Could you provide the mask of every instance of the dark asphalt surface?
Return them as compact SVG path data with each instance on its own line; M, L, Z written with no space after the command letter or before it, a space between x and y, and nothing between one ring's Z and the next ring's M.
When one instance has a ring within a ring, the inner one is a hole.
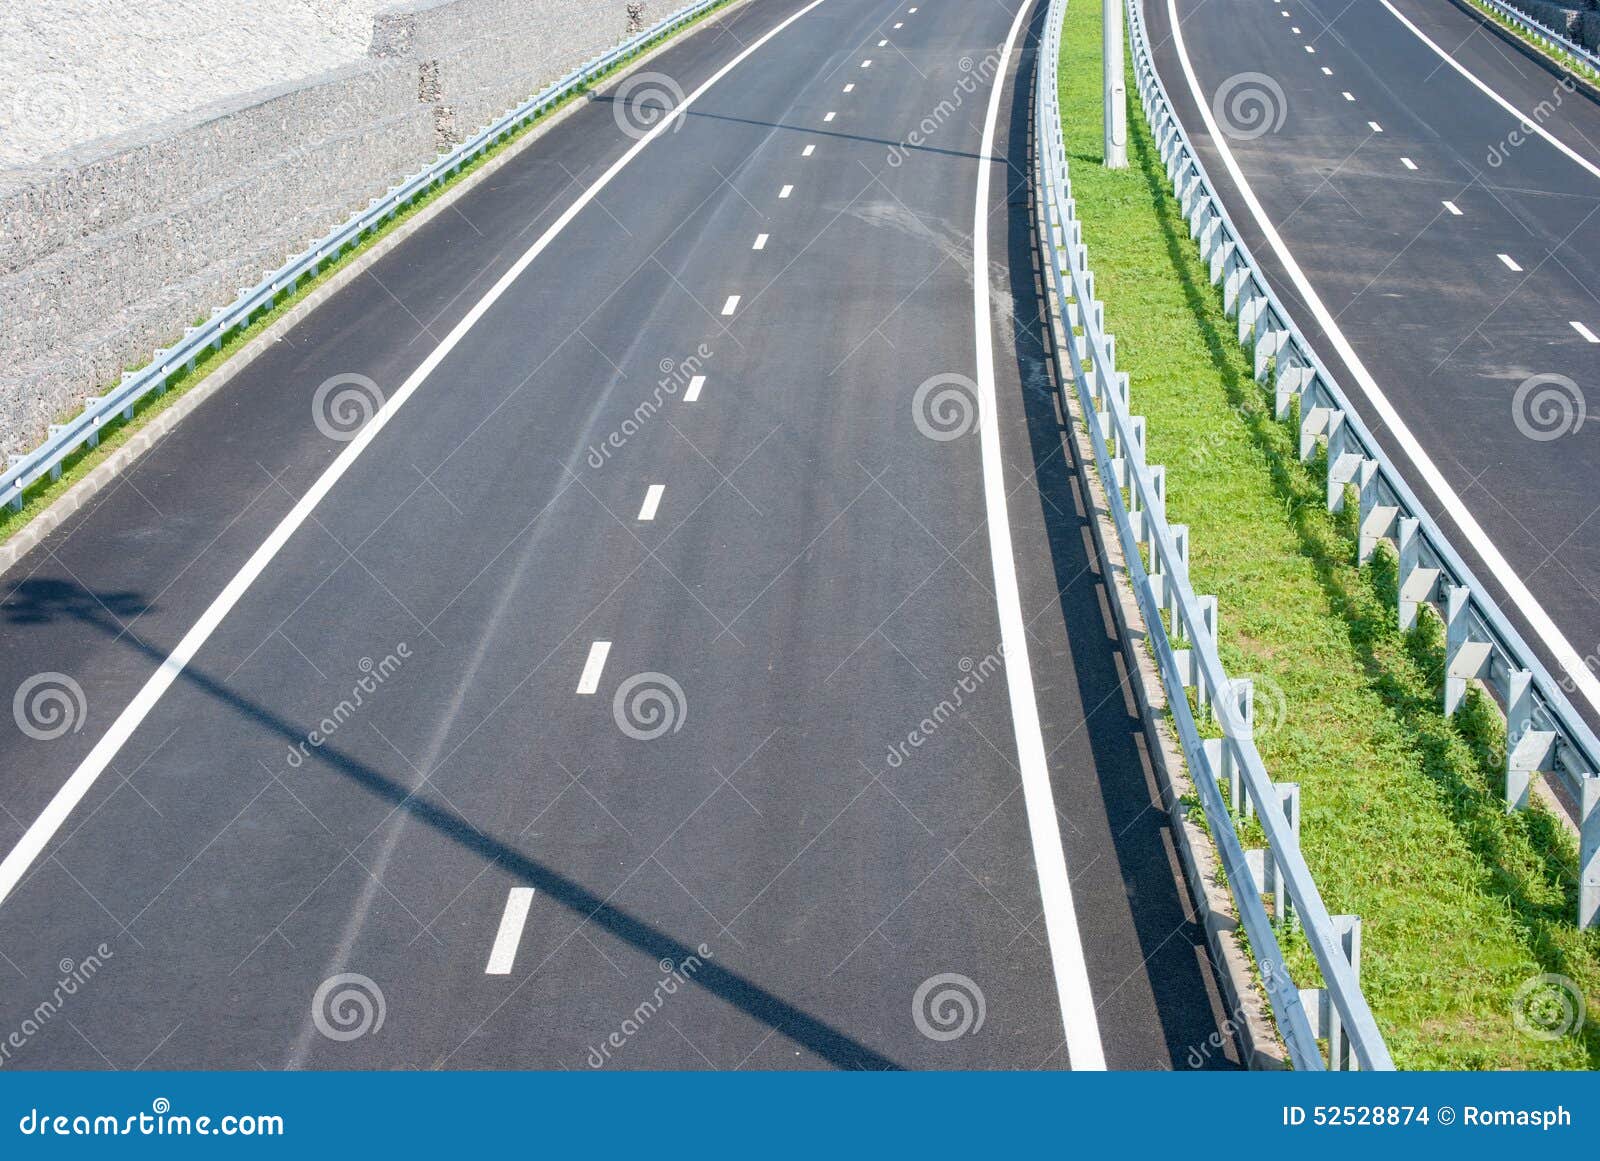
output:
M1556 438L1532 439L1517 422L1516 392L1531 375L1562 375L1576 384L1587 408L1600 407L1600 348L1578 334L1573 319L1600 335L1600 179L1534 134L1512 145L1519 121L1450 67L1376 0L1284 0L1265 7L1236 0L1180 1L1178 11L1193 68L1210 101L1228 78L1245 71L1265 73L1283 88L1283 123L1276 132L1229 142L1246 178L1305 274L1405 423L1592 672L1600 672L1600 424L1546 424ZM1592 164L1600 164L1600 105L1585 92L1562 89L1557 75L1449 0L1394 0L1398 10L1467 69ZM1324 359L1475 572L1559 679L1562 672L1384 427L1265 243L1207 136L1174 50L1166 1L1146 0L1145 12L1162 78L1245 238ZM1600 713L1569 686L1569 697L1596 727Z
M103 967L7 1061L17 1067L575 1068L606 1067L1068 1067L1002 669L977 435L934 441L913 422L913 394L930 375L973 372L971 226L986 84L893 166L888 152L1006 38L1017 4L826 2L731 72L584 209L456 347L274 559L145 719L0 910L0 1032L24 1026L67 968L108 947ZM362 374L390 394L552 220L630 145L604 92L323 306L4 578L0 608L0 689L47 670L70 675L85 692L80 728L50 741L0 729L0 838L8 851L208 604L342 448L313 424L314 394L333 375ZM1024 172L1032 25L1004 95L990 225L1000 419L1021 590L1056 803L1105 1051L1112 1068L1178 1068L1218 1027L1215 992L1145 759L1039 340ZM645 66L689 92L802 3L757 0ZM946 1041L919 1032L912 1002L925 980L964 975L983 993L984 1023ZM682 692L673 731L642 741L619 729L612 698L633 674L667 675ZM318 988L350 972L383 994L384 1023L351 1040L329 1036L314 1015ZM509 973L484 972L514 887L535 889ZM594 696L574 694L594 640L613 642ZM649 484L666 485L654 521L636 520ZM682 397L689 373L706 376L695 403Z

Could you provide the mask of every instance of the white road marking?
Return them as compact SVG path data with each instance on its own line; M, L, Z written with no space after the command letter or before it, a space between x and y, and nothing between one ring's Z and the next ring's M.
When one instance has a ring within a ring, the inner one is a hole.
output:
M1463 211L1459 208L1450 200L1443 200L1442 205L1449 213L1455 216L1462 216Z
M1050 780L1028 650L1028 637L1021 606L1007 506L1007 482L999 431L990 278L974 278L973 293L978 410L986 520L1012 718L1025 805L1070 1064L1075 1070L1104 1070L1106 1065ZM1031 5L1020 5L1003 49L990 96L978 156L994 158L996 129L1009 58ZM989 271L990 196L992 164L978 166L973 239L973 270Z
M638 516L638 521L654 521L665 488L665 484L652 484L648 488Z
M882 47L887 46L888 42L887 39L881 39L878 43L877 47Z
M1382 133L1383 130L1380 124L1374 121L1369 121L1368 124L1370 130L1374 133Z
M855 87L854 83L848 83L844 85L842 92L847 93L852 92Z
M903 22L897 22L893 25L893 29L897 30L903 28Z
M755 240L752 249L756 251L760 251L764 249L769 239L769 234L765 233L760 233Z
M697 402L707 378L703 375L696 375L691 378L684 397L685 402Z
M1315 54L1315 48L1310 45L1304 46L1305 51L1309 54Z
M1301 30L1300 30L1299 26L1291 26L1291 33L1295 35L1299 35Z
M503 914L485 971L488 975L508 975L512 969L535 889L527 887L516 887L510 889Z
M825 114L823 119L825 123L832 122L835 118L837 112L831 111Z
M649 145L671 129L702 96L748 58L826 0L812 0L744 48L649 129L564 211L490 288L397 389L302 496L200 616L39 814L0 864L0 903L7 899L30 866L207 640L309 516L437 367L573 219Z
M870 68L873 62L870 58L862 60L860 67L864 69L866 68Z
M813 155L815 149L815 145L807 144L802 151L802 157L808 157Z
M779 196L780 199L786 199L790 197L794 188L793 184L787 184L782 187Z
M591 646L575 692L579 695L591 695L596 692L603 669L611 647L611 642L596 640Z
M735 311L742 296L736 295L731 295L727 299L720 313L724 316L731 316Z
M907 9L909 14L914 14L918 11L918 7L911 7Z
M1333 75L1333 70L1327 66L1323 66L1321 70L1324 75L1331 76Z
M1578 320L1572 320L1570 324L1586 341L1592 344L1600 343L1600 336L1598 336L1588 327Z
M1421 445L1368 370L1284 242L1245 177L1225 137L1219 130L1189 58L1174 0L1167 0L1174 47L1201 117L1215 147L1250 212L1302 298L1349 369L1378 418L1479 557L1573 685L1596 710L1600 710L1600 682L1491 539Z
M1344 98L1347 102L1355 102L1355 97L1350 91L1344 91L1342 94Z
M1514 272L1521 272L1523 268L1508 254L1502 253L1497 256L1508 269Z
M1389 12L1457 72L1497 104L1517 118L1523 131L1533 131L1595 177L1600 178L1600 167L1586 159L1546 130L1542 124L1525 114L1457 61L1402 14L1387 0L1379 0Z
M1408 157L1401 157L1400 159L1402 164L1409 170L1415 171L1419 168L1414 161Z

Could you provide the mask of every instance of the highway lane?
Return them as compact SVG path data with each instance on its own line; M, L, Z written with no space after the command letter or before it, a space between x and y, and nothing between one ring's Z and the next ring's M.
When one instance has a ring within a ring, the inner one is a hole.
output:
M1265 74L1282 97L1268 91L1270 131L1237 120L1227 142L1252 191L1340 332L1452 493L1448 503L1431 489L1405 442L1363 391L1360 375L1313 315L1229 177L1196 109L1164 0L1144 5L1163 81L1256 256L1415 489L1593 725L1600 720L1592 695L1600 665L1600 535L1593 476L1600 429L1577 421L1599 385L1600 237L1600 106L1448 0L1271 3L1178 4L1183 43L1207 105L1245 73ZM1572 648L1565 672L1559 642L1517 603L1458 517L1468 511ZM1540 415L1530 401L1541 382L1566 403ZM1523 112L1541 132L1526 132L1505 105Z
M240 595L0 907L4 1027L21 1026L63 970L108 947L100 972L15 1057L33 1067L1068 1067L1070 1060L1007 679L978 433L948 439L914 404L929 378L974 374L973 216L988 83L1018 6L771 1L749 4L647 66L688 94L749 53L614 174L482 313ZM202 614L346 446L313 423L318 388L339 376L365 375L390 399L532 245L634 147L612 87L326 304L6 578L0 674L12 690L48 668L83 687L83 728L51 740L3 735L8 851ZM1187 913L1102 608L1038 342L1021 172L994 160L988 222L1003 477L1045 749L1099 1038L1111 1067L1179 1067L1218 1027L1202 942ZM1032 34L1007 59L994 157L1021 156ZM922 147L890 153L914 126L960 92Z

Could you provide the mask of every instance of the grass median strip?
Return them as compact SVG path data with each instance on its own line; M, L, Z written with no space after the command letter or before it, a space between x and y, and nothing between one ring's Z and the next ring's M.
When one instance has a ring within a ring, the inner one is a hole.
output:
M1493 704L1477 692L1453 722L1439 714L1443 634L1433 617L1411 635L1396 629L1393 554L1356 569L1353 504L1340 516L1326 512L1321 465L1299 463L1292 428L1273 419L1270 395L1257 385L1170 190L1129 71L1128 170L1102 167L1101 0L1073 0L1068 9L1063 44L1061 105L1074 195L1121 370L1130 373L1134 412L1148 417L1149 462L1167 465L1170 517L1190 527L1194 588L1219 596L1221 655L1230 675L1255 678L1259 749L1275 780L1302 785L1302 848L1331 912L1362 916L1362 982L1395 1059L1401 1068L1588 1068L1600 1064L1600 1032L1592 1022L1553 1040L1536 1035L1560 992L1538 977L1560 974L1591 999L1600 997L1600 933L1576 930L1576 845L1542 807L1508 817L1501 798L1504 732ZM1290 936L1285 948L1298 980L1315 983L1316 965L1303 941Z
M656 37L491 143L442 181L427 188L379 224L325 260L314 275L303 279L295 289L281 291L273 305L259 310L247 324L229 331L219 349L209 349L197 359L193 370L182 368L168 377L166 390L149 394L134 405L131 418L114 417L103 425L97 447L83 446L63 461L59 478L39 480L25 490L20 509L0 504L0 544L27 525L96 467L106 461L158 415L228 362L238 351L363 253L367 252L531 132L544 127L552 116L621 72L628 70L641 56L701 25L738 0L723 0L681 26ZM64 424L81 413L77 409L56 417L55 422ZM125 371L141 370L147 363L125 366ZM115 389L110 383L100 393Z

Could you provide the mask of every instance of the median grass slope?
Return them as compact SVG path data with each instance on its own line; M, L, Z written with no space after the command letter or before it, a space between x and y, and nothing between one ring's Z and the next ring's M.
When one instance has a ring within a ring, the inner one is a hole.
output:
M1571 1035L1545 1040L1520 1029L1514 1015L1520 989L1546 972L1571 977L1591 1000L1600 998L1600 934L1575 930L1576 851L1567 833L1542 808L1507 817L1500 798L1503 730L1494 707L1478 694L1452 723L1441 716L1442 636L1434 618L1408 636L1395 628L1393 557L1385 553L1365 569L1355 568L1352 516L1326 513L1321 463L1299 464L1291 429L1273 419L1270 396L1256 384L1173 199L1128 73L1130 168L1116 173L1102 168L1100 0L1072 0L1066 17L1061 98L1074 195L1122 370L1130 373L1134 411L1149 417L1149 461L1167 465L1171 518L1190 526L1194 588L1219 596L1222 657L1230 674L1256 680L1259 748L1274 779L1303 787L1302 847L1331 912L1363 917L1363 987L1400 1068L1588 1068L1600 1063L1600 1038L1592 1021ZM1297 979L1316 982L1316 966L1303 942L1291 936L1285 945ZM1283 719L1271 708L1281 692Z

